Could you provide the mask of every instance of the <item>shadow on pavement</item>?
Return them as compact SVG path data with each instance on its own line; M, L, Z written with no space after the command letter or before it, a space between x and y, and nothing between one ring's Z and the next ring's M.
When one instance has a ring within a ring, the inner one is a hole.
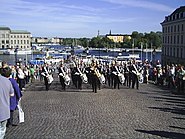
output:
M162 137L173 139L184 139L185 138L185 134L173 132L164 131L160 131L154 130L154 131L140 130L135 130L135 131L144 133L149 134L156 135Z

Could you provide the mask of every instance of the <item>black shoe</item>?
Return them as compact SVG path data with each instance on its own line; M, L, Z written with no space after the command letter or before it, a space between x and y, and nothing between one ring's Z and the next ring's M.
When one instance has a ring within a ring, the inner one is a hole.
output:
M16 124L12 124L12 126L19 126Z

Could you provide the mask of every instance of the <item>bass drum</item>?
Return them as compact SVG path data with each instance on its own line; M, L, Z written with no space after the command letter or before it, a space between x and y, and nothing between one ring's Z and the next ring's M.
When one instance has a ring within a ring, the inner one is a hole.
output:
M140 74L139 73L138 78L139 83L143 83L144 82L144 78L142 74Z
M71 80L69 76L70 75L65 75L64 77L64 81L65 85L69 85Z
M125 79L124 74L120 73L119 72L118 77L120 82L122 85L125 81Z
M105 84L105 78L103 74L101 74L101 77L100 75L99 80L101 84Z
M82 75L80 76L83 82L84 83L88 83L88 79L85 73L84 74L80 74Z

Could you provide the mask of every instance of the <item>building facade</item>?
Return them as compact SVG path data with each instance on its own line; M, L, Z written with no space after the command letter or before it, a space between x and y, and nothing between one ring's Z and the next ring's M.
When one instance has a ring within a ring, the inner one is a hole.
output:
M32 37L32 43L35 44L46 44L50 43L50 39L49 39L46 37Z
M113 41L113 42L118 43L122 43L127 39L131 39L131 35L115 34L112 34L110 29L110 33L105 35L105 36Z
M31 33L26 31L20 30L11 30L10 28L6 27L0 27L0 49L13 49L17 48L20 49L31 49Z
M166 16L164 21L161 23L162 27L163 37L162 46L162 54L161 58L162 62L163 65L175 63L173 64L180 64L185 65L185 6L182 6L174 11L173 13L168 16Z

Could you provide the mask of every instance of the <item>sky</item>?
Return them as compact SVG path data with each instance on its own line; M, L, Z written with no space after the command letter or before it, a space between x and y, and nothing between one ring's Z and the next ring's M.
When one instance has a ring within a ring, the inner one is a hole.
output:
M160 23L164 21L165 16L170 15L175 9L185 5L185 0L0 0L0 26L10 27L11 30L25 30L31 32L33 37L43 37L80 38L85 37L89 38L96 37L98 34L103 35L107 34L111 31L112 34L130 34L134 31L137 31L141 33L148 33L153 30L154 32L163 30Z

